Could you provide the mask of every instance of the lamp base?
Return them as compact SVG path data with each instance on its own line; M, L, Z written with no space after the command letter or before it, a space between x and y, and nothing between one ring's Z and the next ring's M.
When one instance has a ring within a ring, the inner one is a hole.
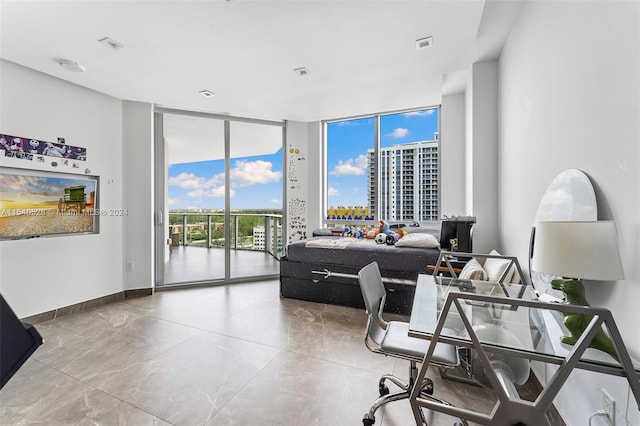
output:
M563 291L568 304L583 306L590 306L586 298L583 284L580 280L574 279L556 279L551 282L552 289ZM562 337L560 342L574 346L593 318L593 315L572 313L563 312L564 324L570 333ZM601 328L588 346L605 352L617 359L617 354L614 346L611 340Z

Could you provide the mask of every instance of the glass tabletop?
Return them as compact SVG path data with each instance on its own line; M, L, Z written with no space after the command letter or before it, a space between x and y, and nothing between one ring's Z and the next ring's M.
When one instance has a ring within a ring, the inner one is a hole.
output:
M521 356L531 359L541 359L541 355L558 364L569 356L575 346L561 342L561 338L569 333L563 322L563 313L559 309L573 309L573 306L539 302L531 286L522 284L505 284L428 275L419 275L416 290L409 327L409 334L416 337L430 338L433 334L440 318L448 296L453 293L451 305L445 317L441 334L441 339L467 347L471 346L471 339L464 321L466 319L482 344L497 350L506 348L516 350ZM604 369L623 370L615 349L611 352L604 348L588 347L580 357L580 367L597 371ZM595 314L610 315L609 311L594 308ZM633 368L640 373L639 362L633 362ZM455 306L456 300L460 307Z

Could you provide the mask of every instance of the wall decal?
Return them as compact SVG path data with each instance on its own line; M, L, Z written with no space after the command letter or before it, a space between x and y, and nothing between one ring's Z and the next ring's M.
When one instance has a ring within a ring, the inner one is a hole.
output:
M288 197L287 213L288 243L307 238L307 227L306 220L307 212L306 193L303 191L307 184L304 182L305 158L302 153L300 148L290 145L287 153L288 157L287 166L287 181L288 179L287 192Z
M5 150L5 156L17 158L25 158L25 154L34 155L39 155L77 160L86 161L86 148L66 145L63 138L58 138L63 143L56 143L3 134L0 134L0 149ZM14 153L15 155L7 154Z

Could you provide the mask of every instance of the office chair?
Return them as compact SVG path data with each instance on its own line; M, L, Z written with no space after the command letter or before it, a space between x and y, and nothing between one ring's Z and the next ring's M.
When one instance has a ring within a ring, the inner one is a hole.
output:
M368 315L368 320L365 335L365 345L372 352L410 361L409 379L408 383L393 375L389 374L383 375L379 382L379 396L363 418L363 426L372 426L375 422L375 411L383 405L390 402L409 398L418 374L416 362L422 362L429 347L430 341L423 339L415 338L408 335L409 326L408 322L394 321L387 322L381 317L386 297L386 292L377 262L372 262L360 270L358 274L359 282ZM452 368L458 366L459 362L456 346L441 343L436 346L431 363L439 367ZM421 394L425 397L446 405L453 405L445 401L433 396L433 382L427 378L421 385ZM387 379L402 389L399 393L389 394L389 388L384 384ZM420 411L422 422L426 424L424 414ZM466 426L467 422L461 419L462 423Z

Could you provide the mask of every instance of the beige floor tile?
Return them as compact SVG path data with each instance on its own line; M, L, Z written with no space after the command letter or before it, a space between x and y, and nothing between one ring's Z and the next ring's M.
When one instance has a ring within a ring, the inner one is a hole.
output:
M46 424L51 425L249 425L361 425L362 418L378 395L378 381L381 374L391 372L405 378L408 374L408 362L371 353L364 345L365 312L358 309L280 298L278 280L255 283L160 291L149 297L130 299L37 324L45 342L0 393L0 425ZM441 379L434 368L429 374L434 379L437 394L454 403L488 413L496 398L491 391ZM376 425L413 425L414 421L408 401L398 401L380 409L376 415ZM451 425L455 419L435 413L426 413L431 426Z

